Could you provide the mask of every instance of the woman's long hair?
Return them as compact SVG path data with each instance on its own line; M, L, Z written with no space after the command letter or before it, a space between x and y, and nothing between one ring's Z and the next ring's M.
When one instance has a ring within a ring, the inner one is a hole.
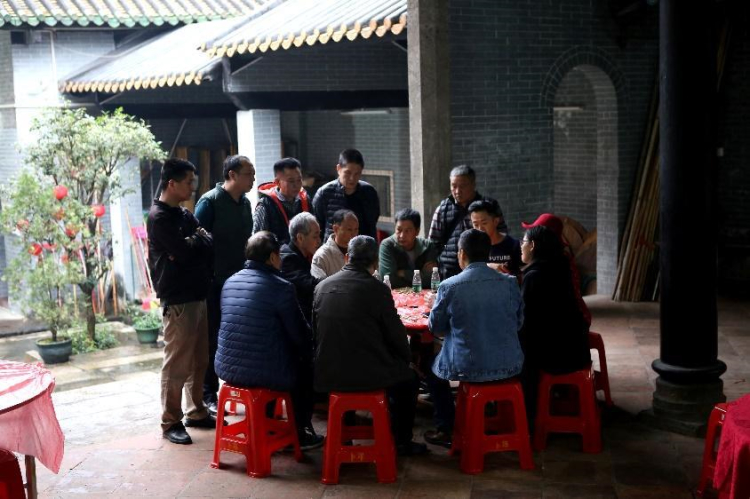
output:
M563 246L559 236L553 231L544 226L536 226L528 229L526 233L526 237L529 242L533 242L534 246L532 252L532 261L538 261L542 260L556 262L563 258Z

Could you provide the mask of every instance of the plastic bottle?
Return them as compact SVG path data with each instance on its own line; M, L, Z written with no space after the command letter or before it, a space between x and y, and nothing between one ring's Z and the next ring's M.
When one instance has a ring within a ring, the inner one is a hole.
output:
M440 284L440 279L439 272L437 267L432 268L431 281L431 287L432 291L437 292L438 288Z
M383 282L389 289L393 287L392 286L390 281L390 277L387 273L384 277Z
M416 270L414 272L414 276L412 282L412 288L413 292L418 293L422 291L422 283L420 271Z
M373 277L379 281L381 280L380 277L378 270L376 269L373 274Z

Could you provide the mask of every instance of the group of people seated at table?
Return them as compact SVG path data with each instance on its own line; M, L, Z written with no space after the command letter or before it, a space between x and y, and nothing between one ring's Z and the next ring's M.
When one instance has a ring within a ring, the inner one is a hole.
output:
M519 377L523 385L528 418L533 422L539 372L564 373L584 368L591 362L586 335L591 321L576 285L562 237L562 221L547 213L531 224L522 224L526 230L521 242L509 235L498 201L478 194L474 170L464 165L453 169L450 176L451 194L436 208L427 238L419 237L422 216L413 208L402 209L395 215L395 233L380 243L375 239L372 203L378 197L373 187L359 179L365 162L358 150L343 151L337 165L338 178L320 189L312 202L313 214L301 189L299 162L288 157L276 164L276 187L266 187L255 216L255 229L244 245L243 268L224 278L216 298L218 339L213 366L217 377L234 386L267 388L290 393L301 446L306 450L322 445L323 439L312 427L313 404L323 393L386 390L398 455L417 455L428 451L426 445L413 441L413 429L420 379L426 383L434 406L435 428L423 434L427 443L449 447L456 411L449 381L482 383ZM414 273L420 273L423 288L429 289L432 270L437 266L441 279L429 316L429 330L444 342L436 355L430 345L417 363L393 300L391 288L379 280L388 275L392 288L412 286ZM159 202L170 208L184 193L180 184L195 171L183 165L182 175L165 173L169 160L161 172L165 190ZM192 386L185 426L210 427L217 423L211 414L204 416ZM152 258L164 255L161 267L175 264L168 244L160 248L153 208L148 221ZM164 407L172 419L161 418L165 437L176 443L190 443L181 424L173 422L178 411ZM221 264L219 233L191 227L186 238L214 239L216 267ZM243 156L236 171L225 172L227 191L254 166ZM171 344L166 332L176 304L165 299L165 351ZM157 290L165 293L164 273L152 269ZM287 221L278 223L280 211Z

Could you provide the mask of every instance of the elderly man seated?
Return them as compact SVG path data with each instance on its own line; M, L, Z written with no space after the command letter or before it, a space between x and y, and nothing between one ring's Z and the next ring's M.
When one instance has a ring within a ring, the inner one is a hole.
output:
M524 359L518 335L523 322L523 304L519 288L515 278L495 271L487 266L491 245L490 236L476 229L469 229L461 234L458 243L458 263L463 272L442 282L429 317L429 327L436 335L445 337L443 347L434 362L432 370L437 377L445 380L471 382L486 382L506 379L521 374ZM436 445L450 446L452 428L440 428L435 431L425 433L425 440Z
M313 347L310 326L305 320L296 297L294 286L281 276L280 244L272 232L262 231L253 235L247 242L245 268L228 279L224 285L221 297L221 323L215 365L217 375L227 383L241 387L260 387L291 393L301 448L310 449L323 445L323 437L316 435L311 423L312 407L309 381L311 376Z
M378 244L371 236L357 236L350 241L348 247L348 263L341 271L321 282L315 289L313 322L317 344L314 381L315 391L361 392L385 389L387 393L393 433L399 455L414 455L426 452L426 445L412 442L412 430L415 414L418 383L415 371L410 368L410 351L405 329L397 314L389 288L373 277L378 261Z
M333 214L332 221L332 233L327 240L315 253L312 260L312 275L319 279L324 279L340 271L343 267L345 263L345 255L347 251L347 245L352 238L358 235L359 227L359 223L356 215L353 211L346 209L342 209L337 211Z
M389 276L393 288L412 286L414 272L420 272L423 289L430 289L431 270L437 265L437 251L429 240L422 238L418 236L421 223L421 217L418 211L408 208L395 213L395 233L383 241L380 247L380 265L379 272L382 277Z
M315 287L321 280L311 275L311 260L320 244L320 229L316 218L310 213L304 212L297 215L290 221L289 228L290 242L281 246L281 253L282 263L281 270L283 277L294 284L299 302L306 319L310 323L312 313L313 293Z

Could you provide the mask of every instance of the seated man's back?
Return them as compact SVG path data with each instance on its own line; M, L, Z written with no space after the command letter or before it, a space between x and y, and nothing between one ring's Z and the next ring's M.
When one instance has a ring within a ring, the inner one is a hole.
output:
M523 323L523 306L517 280L513 277L498 273L486 265L490 242L487 235L475 229L471 229L463 233L459 241L459 263L463 269L461 273L442 282L430 318L430 329L437 334L445 334L444 345L433 366L433 371L439 378L472 382L483 382L505 379L520 374L523 366L523 355L517 333Z

